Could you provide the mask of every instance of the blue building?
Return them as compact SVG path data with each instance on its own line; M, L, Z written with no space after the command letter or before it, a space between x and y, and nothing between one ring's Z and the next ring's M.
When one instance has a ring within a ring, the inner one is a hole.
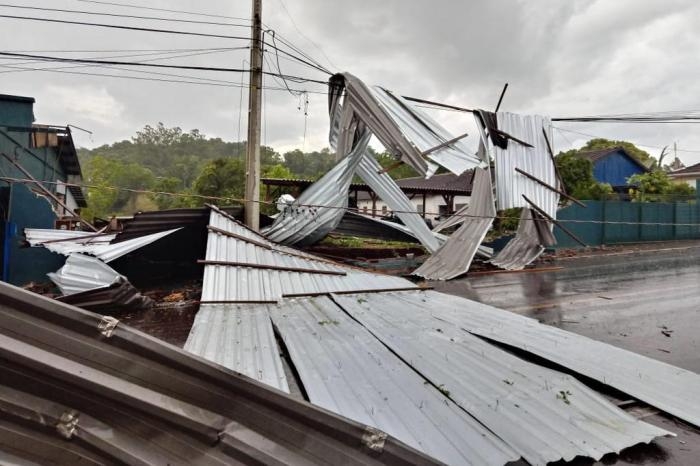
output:
M622 147L615 147L598 150L581 152L578 155L583 158L590 160L593 164L593 175L595 180L600 183L607 183L611 185L616 192L623 192L628 189L627 180L631 176L636 174L645 173L650 170Z
M79 219L71 214L88 205L82 188L68 184L82 182L82 173L69 127L41 125L34 124L33 98L7 95L0 95L0 279L15 284L24 284L31 281L47 281L45 273L54 271L62 265L63 258L42 248L23 248L23 228L55 228L80 229L84 226Z

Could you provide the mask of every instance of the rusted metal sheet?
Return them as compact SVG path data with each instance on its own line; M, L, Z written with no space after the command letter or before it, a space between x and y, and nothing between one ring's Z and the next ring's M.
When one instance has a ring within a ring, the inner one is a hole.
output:
M155 464L227 465L236 464L438 464L433 460L378 430L324 411L220 366L210 363L125 326L115 319L95 314L6 284L0 283L0 422L0 448L24 463Z

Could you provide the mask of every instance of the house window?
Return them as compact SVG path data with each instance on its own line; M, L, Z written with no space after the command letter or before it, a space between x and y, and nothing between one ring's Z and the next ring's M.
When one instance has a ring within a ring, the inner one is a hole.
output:
M439 215L442 217L447 215L448 214L447 205L439 205L438 208Z
M382 208L382 215L386 215L388 210L387 206L385 205L383 205Z
M422 203L418 203L420 204L416 204L416 209L418 213L423 214L424 212L424 204Z
M458 211L468 205L467 203L464 203L460 204L455 204L455 211Z

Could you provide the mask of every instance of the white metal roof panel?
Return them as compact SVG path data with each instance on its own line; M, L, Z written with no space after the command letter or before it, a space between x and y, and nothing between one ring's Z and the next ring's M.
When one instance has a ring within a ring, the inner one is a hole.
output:
M641 442L648 442L659 436L673 435L664 430L637 420L570 376L527 362L453 325L435 318L429 312L437 303L417 293L407 294L374 293L368 294L334 296L336 302L402 359L408 362L434 385L446 391L450 398L510 445L532 465L542 465L562 459L568 462L577 456L587 456L598 460L607 453L616 452Z
M56 229L41 229L25 228L24 233L27 241L31 247L43 246L43 242L53 242L58 241L63 242L82 243L80 244L89 243L94 244L111 242L116 236L116 234L94 233L83 231L66 230Z
M212 231L209 235L207 246L206 260L257 265L253 267L237 265L205 265L202 296L202 302L275 302L287 295L310 294L384 289L415 288L414 284L402 278L365 272L358 269L343 266L303 253L271 243L256 233L212 209L210 225L234 235L232 236ZM265 242L271 249L260 246L261 242ZM246 241L243 237L256 242Z
M288 393L289 389L269 316L266 309L261 307L226 304L205 304L200 306L184 349L190 352L273 387Z
M559 195L551 190L515 171L516 167L552 186L557 186L558 181L554 165L548 150L543 130L547 131L550 142L552 140L550 118L535 115L522 115L505 112L498 112L497 117L498 129L530 144L535 147L531 148L509 139L507 149L492 147L495 160L496 182L496 196L499 210L517 207L530 207L522 197L523 193L551 217L555 218L559 199Z
M78 253L74 253L69 255L64 265L56 272L47 274L52 281L56 284L64 295L69 295L97 288L106 287L116 282L122 276L99 259Z
M458 213L465 216L463 223L436 252L429 257L413 274L427 279L438 280L449 280L467 272L496 215L490 171L477 168L475 172L474 187L470 204Z
M700 426L700 375L611 345L540 323L533 319L463 298L428 291L424 294L410 292L397 294L414 300L417 296L429 300L431 313L436 317L460 326L468 332L529 352L580 374L617 389L696 426Z
M279 306L268 305L270 314L283 339L311 402L315 404L360 422L382 429L410 445L449 464L499 465L517 459L518 455L421 377L340 309L327 296L308 299L292 299Z
M152 234L113 244L99 243L58 242L50 243L44 243L43 246L50 251L64 255L79 253L91 255L97 257L106 263L110 262L138 249L148 245L179 230L179 228Z
M516 234L500 252L489 261L498 267L508 270L521 270L538 258L544 252L545 248L541 245L532 211L528 208L522 208L520 219Z

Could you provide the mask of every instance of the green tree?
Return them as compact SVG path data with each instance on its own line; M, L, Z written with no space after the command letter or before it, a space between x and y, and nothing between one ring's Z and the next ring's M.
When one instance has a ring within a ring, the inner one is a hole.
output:
M216 159L206 164L192 186L195 193L204 196L227 197L238 199L243 199L245 190L245 162L240 159L227 158L229 159Z
M695 189L685 183L676 184L670 179L665 171L659 169L647 173L632 175L627 181L630 186L630 195L635 201L644 202L670 202L680 198L691 196L695 195Z

